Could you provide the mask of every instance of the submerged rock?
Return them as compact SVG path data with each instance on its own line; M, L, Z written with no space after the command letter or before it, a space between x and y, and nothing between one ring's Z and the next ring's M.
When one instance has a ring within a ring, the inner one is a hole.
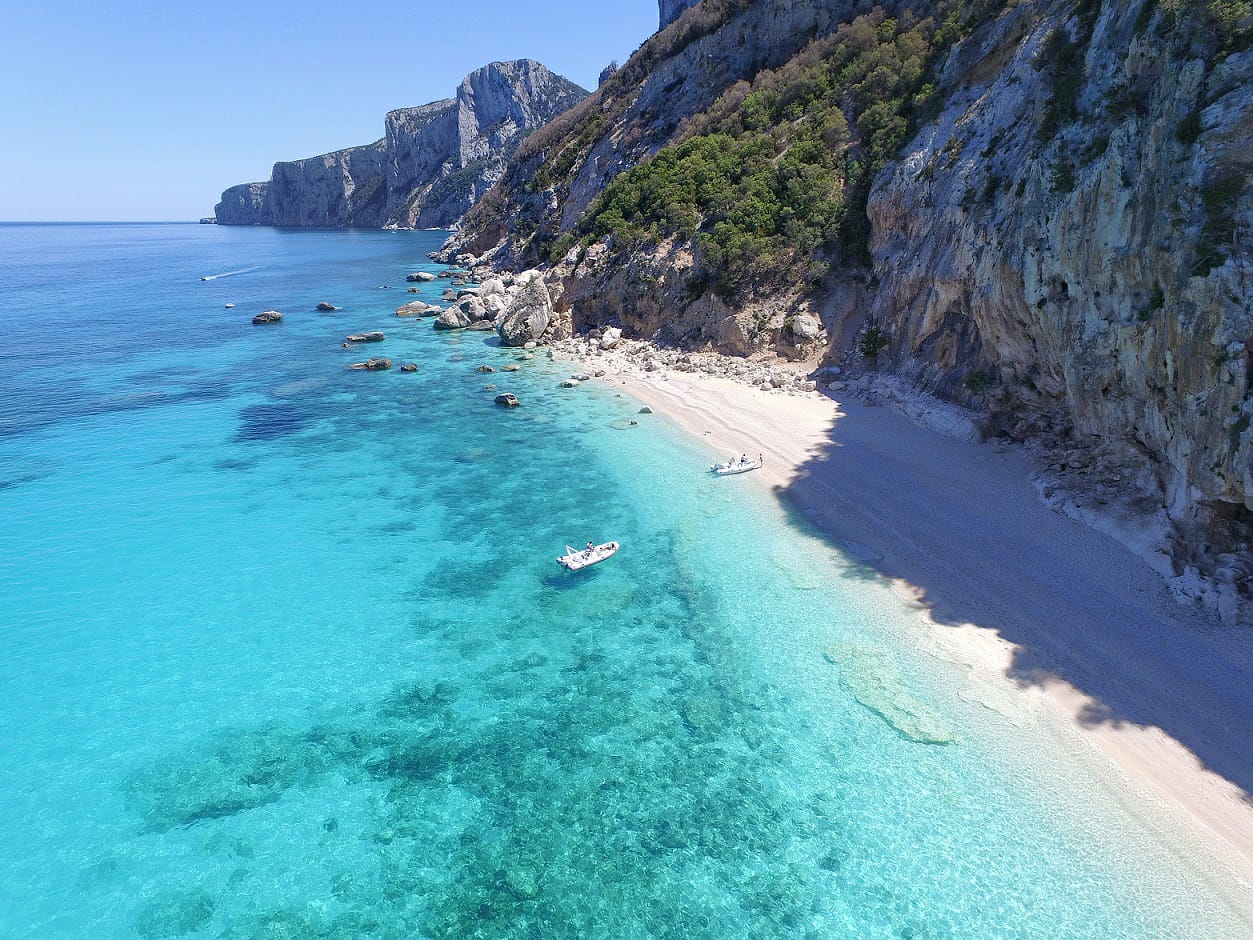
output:
M511 393L501 393L495 397L494 402L498 405L506 407L516 407L520 405L519 400Z
M363 333L352 334L346 337L346 342L351 343L366 343L379 342L385 340L385 334L380 331L372 331Z
M179 937L195 932L207 926L212 919L215 907L213 896L201 889L187 890L168 890L160 893L145 905L138 915L135 925L137 935L148 940Z
M409 362L401 364L399 371L406 373L418 372L418 366L416 363Z
M272 310L268 310L255 315L252 319L252 324L263 324L280 322L283 318L283 314L277 311Z
M912 741L928 744L949 744L956 740L955 735L941 717L916 698L909 689L906 682L884 651L868 647L833 645L824 652L824 658L840 669L840 686L862 705L877 715L898 732Z
M411 282L428 282L436 280L436 275L429 272L415 272L407 275L406 277L406 281Z
M506 871L504 879L505 885L509 892L520 900L532 900L539 894L539 873L536 869L526 865L515 865Z
M315 309L320 312L332 312L338 310L339 308L328 302L319 302Z

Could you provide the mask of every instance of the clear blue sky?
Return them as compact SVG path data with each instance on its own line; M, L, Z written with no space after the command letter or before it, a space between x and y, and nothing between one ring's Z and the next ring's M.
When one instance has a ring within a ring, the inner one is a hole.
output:
M0 5L0 220L176 220L210 214L222 190L237 183L268 179L274 161L301 158L379 139L386 111L452 96L463 75L491 61L532 57L591 91L601 70L610 60L624 61L658 26L656 0L601 3L571 0L467 0L453 4L388 0L352 3L215 0L197 4L151 0L13 0Z

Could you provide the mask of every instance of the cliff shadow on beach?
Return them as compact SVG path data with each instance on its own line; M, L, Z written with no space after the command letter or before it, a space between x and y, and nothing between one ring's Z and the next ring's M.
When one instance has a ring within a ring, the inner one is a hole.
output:
M867 576L904 580L936 623L955 628L969 624L992 631L1013 646L1007 677L1024 689L1067 683L1088 698L1074 718L1084 726L1156 727L1190 751L1207 768L1241 789L1244 801L1253 804L1253 766L1247 745L1253 738L1253 647L1248 630L1224 628L1198 608L1180 606L1172 599L1162 578L1120 543L1048 508L1031 485L1027 462L1017 452L948 438L920 427L890 409L847 402L830 431L830 439L778 494L803 518L863 566Z

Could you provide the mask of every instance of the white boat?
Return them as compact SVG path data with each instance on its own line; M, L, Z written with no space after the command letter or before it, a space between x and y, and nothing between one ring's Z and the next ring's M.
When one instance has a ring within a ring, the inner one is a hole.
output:
M738 458L734 458L723 463L714 464L710 468L711 472L720 475L738 474L761 468L763 464L763 460L761 454L755 459L750 458L746 455L742 455Z
M615 554L620 546L615 540L597 545L590 544L587 548L577 551L569 545L566 546L566 554L557 558L556 562L568 571L576 571L603 561Z

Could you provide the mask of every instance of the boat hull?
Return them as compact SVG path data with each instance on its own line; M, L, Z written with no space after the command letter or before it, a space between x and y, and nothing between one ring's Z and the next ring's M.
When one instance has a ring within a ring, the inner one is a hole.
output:
M615 540L580 551L574 551L567 546L567 554L560 556L556 559L557 563L568 571L576 571L599 563L609 558L617 552L619 545Z
M715 464L710 468L713 473L720 476L727 475L733 475L747 472L758 469L762 466L762 462L759 460L745 462L737 462L722 464Z

